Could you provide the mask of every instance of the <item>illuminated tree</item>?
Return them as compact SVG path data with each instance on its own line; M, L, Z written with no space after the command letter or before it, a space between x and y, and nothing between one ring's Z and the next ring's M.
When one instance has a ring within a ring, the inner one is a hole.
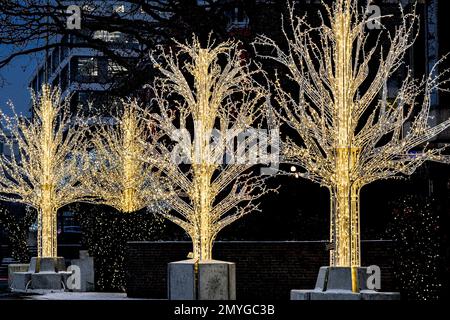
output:
M163 215L184 229L193 241L193 259L211 260L213 242L220 230L250 212L258 209L258 204L254 201L269 191L263 182L266 178L251 170L257 157L264 158L263 154L258 152L257 136L251 134L234 150L227 147L244 135L252 130L251 126L257 126L261 123L265 90L255 84L247 63L241 58L243 53L238 47L240 43L229 41L216 45L208 43L207 47L202 47L198 39L194 38L192 44L177 43L176 54L171 50L153 58L154 64L161 74L151 87L158 111L150 115L151 123L154 128L153 135L154 157L177 193L167 201L174 210Z
M5 125L0 131L1 138L5 141L5 146L10 149L10 156L2 154L0 158L0 200L23 203L38 210L38 257L57 257L57 209L71 203L88 197L78 182L80 167L76 156L84 143L84 130L82 125L71 125L68 110L68 105L67 101L61 103L59 90L53 90L47 85L43 85L41 94L37 97L33 95L33 116L31 120L18 116L14 111L14 116L10 117L0 113L2 119Z
M266 36L259 36L253 44L261 57L271 59L285 66L288 71L286 78L276 80L273 85L276 105L273 112L299 135L299 139L289 139L283 143L282 153L286 161L297 165L304 170L297 175L328 187L331 199L331 241L334 245L330 257L330 265L335 266L360 266L360 216L359 201L361 188L373 181L411 174L426 160L439 160L441 149L428 149L426 142L450 126L450 119L435 126L429 124L430 96L433 91L441 89L447 70L439 75L435 66L430 75L420 80L414 79L409 68L393 99L389 102L387 98L387 80L402 66L405 54L415 41L418 18L415 13L402 13L401 22L392 33L380 29L378 39L371 45L370 34L378 31L366 32L366 25L375 19L360 11L356 0L336 0L333 6L324 5L326 15L318 27L310 26L305 17L295 16L293 7L290 7L289 27L283 29L288 49L284 50ZM298 89L298 94L284 86L281 82L292 82ZM381 46L381 35L387 35Z
M170 185L165 182L152 162L151 156L146 145L149 136L147 128L136 101L132 101L123 103L123 110L120 116L111 117L112 122L96 126L85 154L91 156L92 160L83 162L89 164L88 173L82 176L80 181L90 193L96 196L90 201L108 205L123 213L131 213L152 205L156 209L163 199L169 196Z
M165 181L157 168L153 164L151 155L146 145L149 138L149 131L138 104L135 100L123 101L122 106L111 112L111 117L99 118L91 128L89 139L84 155L85 172L80 178L80 182L93 197L88 202L96 205L77 204L73 206L81 226L83 234L83 243L88 247L91 254L96 257L96 286L101 290L123 290L125 283L125 274L124 267L127 242L131 241L154 240L164 227L163 223L164 219L155 213L167 209L166 198L170 196L170 184Z

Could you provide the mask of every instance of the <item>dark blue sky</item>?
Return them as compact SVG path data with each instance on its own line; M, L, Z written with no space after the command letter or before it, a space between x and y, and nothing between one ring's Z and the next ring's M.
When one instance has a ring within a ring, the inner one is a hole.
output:
M7 101L11 100L15 107L16 111L28 115L30 103L30 94L28 88L28 84L39 60L39 55L19 57L14 60L6 67L0 70L0 77L5 83L0 83L0 108L7 114L11 114L9 106L7 105ZM0 59L6 57L11 50L8 46L2 45L0 43Z

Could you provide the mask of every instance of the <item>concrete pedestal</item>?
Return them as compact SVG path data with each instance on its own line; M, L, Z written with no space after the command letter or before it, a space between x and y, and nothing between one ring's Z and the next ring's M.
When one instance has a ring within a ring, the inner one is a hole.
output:
M33 292L34 290L59 291L66 289L65 288L64 282L71 273L66 271L64 260L62 257L52 258L41 258L33 257L30 262L28 271L22 272L13 272L11 282L11 290L18 292Z
M57 272L41 272L37 273L31 273L31 289L52 290L64 290L63 282L63 278L61 273Z
M291 290L291 300L400 300L400 293L394 293L380 292L373 290L369 290L367 287L367 282L369 275L367 272L367 268L362 267L357 269L357 292L352 292L352 272L351 268L339 267L321 267L317 279L315 289L311 290Z
M77 289L73 289L73 291L86 292L94 291L95 287L94 270L94 258L89 256L88 251L84 250L80 250L79 259L73 259L71 262L72 265L79 267L80 273L80 287Z
M10 289L13 291L26 291L31 283L31 272L14 272L11 276L11 280Z
M14 273L21 272L27 272L29 269L30 264L9 264L8 267L8 288L11 288L13 283L13 277Z
M212 260L196 262L195 260L185 260L168 264L168 300L236 300L235 263Z

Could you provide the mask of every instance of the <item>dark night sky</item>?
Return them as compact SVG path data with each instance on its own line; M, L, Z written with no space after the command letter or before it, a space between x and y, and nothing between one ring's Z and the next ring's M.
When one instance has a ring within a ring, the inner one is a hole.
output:
M0 107L6 114L10 114L10 109L6 101L12 100L17 112L28 114L30 98L28 84L39 60L37 56L27 56L25 57L19 57L12 61L10 65L0 70ZM0 45L0 58L7 56L11 49L10 47L4 45Z

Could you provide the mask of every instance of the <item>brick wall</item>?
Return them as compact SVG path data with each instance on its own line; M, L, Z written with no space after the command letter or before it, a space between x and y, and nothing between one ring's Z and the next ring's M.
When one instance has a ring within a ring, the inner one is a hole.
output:
M232 242L216 242L213 253L214 259L236 262L237 299L262 299L289 300L290 289L310 289L314 287L319 267L328 264L328 253L325 249L325 242L318 241L276 242L230 241ZM166 298L167 263L174 261L184 260L191 249L191 244L187 242L128 242L126 261L126 271L127 293L129 297ZM364 266L376 264L382 269L382 287L383 291L397 290L392 273L392 242L386 241L362 241L362 261Z

